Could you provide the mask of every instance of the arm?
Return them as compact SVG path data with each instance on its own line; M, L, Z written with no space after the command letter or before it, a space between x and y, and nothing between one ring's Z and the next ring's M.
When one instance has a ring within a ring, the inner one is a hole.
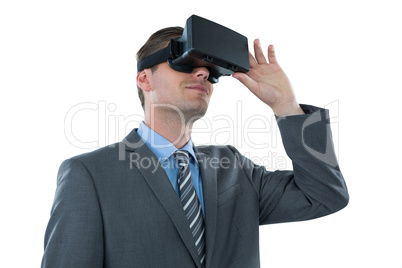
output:
M49 222L46 230L45 239L45 249L42 261L42 267L103 267L103 230L101 214L95 188L90 175L84 165L78 160L70 159L63 162L59 170L57 180L57 188Z
M247 158L241 155L235 148L231 147L243 169L258 195L260 224L267 224L308 220L331 214L345 207L349 199L347 188L336 159L332 144L331 134L329 126L328 111L311 106L301 105L306 114L278 118L278 123L285 149L293 164L293 171L287 170L267 171L264 166L257 165Z
M250 70L247 74L239 73L232 74L262 101L271 107L276 115L285 149L293 164L294 171L278 171L272 172L266 171L264 167L249 163L252 168L244 170L259 195L260 208L260 224L274 223L305 220L324 216L339 210L347 205L349 198L346 186L335 156L329 124L329 111L311 106L300 106L297 102L290 82L278 63L272 44L268 48L268 63L262 52L259 40L254 41L255 58L250 54ZM242 161L249 161L236 152L238 158Z
M276 193L278 197L276 208L272 210L267 210L263 204L260 209L260 218L261 224L273 222L281 222L285 216L287 221L302 220L312 219L330 214L336 212L345 207L348 203L349 198L347 188L335 155L330 127L329 116L328 110L320 109L316 107L303 105L306 115L300 115L277 118L280 131L285 149L293 165L293 172L288 172L284 179L287 183L280 192ZM277 171L263 178L260 189L262 200L264 200L265 187L269 187L269 180L281 180L281 172Z

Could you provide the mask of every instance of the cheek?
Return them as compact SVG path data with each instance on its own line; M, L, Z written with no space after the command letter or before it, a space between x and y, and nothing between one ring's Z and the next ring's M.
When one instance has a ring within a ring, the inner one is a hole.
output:
M212 95L214 91L214 87L212 83L209 88L210 95L209 93L210 97Z
M167 78L165 79L161 79L157 81L154 85L155 85L153 95L154 93L154 100L158 103L170 103L175 100L181 98L177 97L180 95L180 90L179 86L181 87L180 83L177 82L170 78L171 79Z

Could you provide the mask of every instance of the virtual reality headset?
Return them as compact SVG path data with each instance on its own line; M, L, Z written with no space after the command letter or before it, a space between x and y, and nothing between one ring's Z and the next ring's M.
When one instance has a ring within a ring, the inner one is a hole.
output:
M246 37L234 31L216 23L195 15L193 15L187 19L182 36L175 39L171 39L167 47L152 54L139 61L137 65L138 72L151 67L157 64L167 61L170 67L177 71L188 73L192 72L194 68L201 67L206 67L209 71L209 76L208 80L212 83L218 83L220 76L227 76L237 72L241 72L245 73L249 71L249 58L248 41Z

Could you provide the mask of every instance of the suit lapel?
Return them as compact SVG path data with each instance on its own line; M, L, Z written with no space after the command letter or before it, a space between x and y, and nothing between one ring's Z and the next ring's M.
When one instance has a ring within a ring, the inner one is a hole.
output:
M215 237L216 232L217 214L217 183L216 170L210 166L210 156L206 153L200 151L199 149L195 148L195 152L199 163L202 181L204 201L205 218L206 250L206 264L210 263L212 256Z
M153 153L137 134L136 129L134 129L126 138L123 142L129 158L130 159L130 154L138 154L134 159L141 159L148 158L152 165L144 165L144 167L140 166L141 161L133 161L133 164L143 176L151 189L166 211L177 230L197 266L200 267L200 264L193 238L180 200L173 188L165 171L155 155ZM149 164L148 160L143 162ZM154 167L156 163L158 166Z

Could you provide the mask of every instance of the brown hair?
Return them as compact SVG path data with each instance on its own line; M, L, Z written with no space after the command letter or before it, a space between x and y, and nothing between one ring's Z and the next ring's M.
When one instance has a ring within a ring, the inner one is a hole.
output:
M151 35L144 45L141 47L137 53L137 62L167 46L168 42L173 38L180 37L183 32L183 27L168 27L157 31ZM137 85L139 99L140 99L142 107L145 111L144 102L144 95L142 89ZM150 68L152 72L156 71L158 64Z

